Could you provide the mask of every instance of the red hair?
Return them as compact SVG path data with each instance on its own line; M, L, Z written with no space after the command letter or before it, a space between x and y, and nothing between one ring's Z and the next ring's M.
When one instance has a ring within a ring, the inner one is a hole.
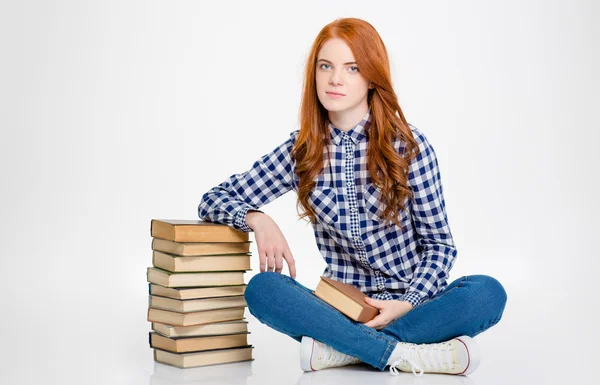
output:
M380 187L382 198L386 207L382 215L384 222L390 220L400 227L399 213L407 208L402 204L408 196L412 197L412 192L407 183L409 162L418 155L418 146L403 114L392 86L387 50L381 38L373 26L364 20L353 18L342 18L334 21L324 27L317 36L313 44L306 64L300 113L300 131L291 155L296 162L296 172L299 178L297 209L300 204L305 210L299 218L309 217L312 223L316 223L316 216L308 201L309 196L316 184L314 178L322 172L324 167L324 150L331 142L328 126L328 112L317 98L315 75L317 55L325 42L332 38L340 38L348 45L352 52L363 77L374 84L374 89L369 89L368 104L371 111L371 122L365 134L369 140L367 151L367 164L372 183ZM405 142L405 157L399 154L393 144L395 137Z

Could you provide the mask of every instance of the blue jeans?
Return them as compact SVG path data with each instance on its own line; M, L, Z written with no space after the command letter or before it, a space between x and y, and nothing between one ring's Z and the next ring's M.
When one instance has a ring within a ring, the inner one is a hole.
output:
M444 290L379 330L364 325L349 318L313 294L312 290L302 285L287 275L266 271L253 276L248 284L244 295L250 312L262 323L301 342L302 336L309 336L332 347L338 351L356 357L381 371L385 370L388 360L398 341L421 344L446 341L458 336L465 335L473 337L498 323L504 310L507 295L502 285L492 277L484 275L471 275L458 278L448 285Z

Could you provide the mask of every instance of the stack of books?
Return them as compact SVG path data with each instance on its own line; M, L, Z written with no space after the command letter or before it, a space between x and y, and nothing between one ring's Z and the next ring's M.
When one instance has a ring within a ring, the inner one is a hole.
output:
M250 270L251 255L248 234L223 224L194 220L162 220L152 219L151 224L152 248L153 252L152 267L147 268L147 277L149 292L148 320L152 329L149 333L149 342L154 351L154 361L184 368L252 360L252 345L248 344L247 337L249 333L244 314L247 305L244 298L244 273Z

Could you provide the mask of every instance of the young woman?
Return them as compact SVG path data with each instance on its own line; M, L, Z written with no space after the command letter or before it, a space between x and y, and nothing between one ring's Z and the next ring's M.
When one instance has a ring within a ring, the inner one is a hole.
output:
M422 131L406 121L392 87L387 51L379 35L372 25L360 19L347 18L333 21L321 30L313 44L306 66L299 130L291 132L288 140L255 162L249 171L234 175L204 194L198 208L199 218L225 224L246 232L254 231L261 271L249 281L245 296L250 313L263 323L301 342L301 368L308 371L364 362L382 371L388 366L394 376L401 370L421 376L424 372L470 375L481 361L474 337L501 320L507 297L504 287L495 279L485 275L469 275L446 283L457 254L447 219L439 169L435 151ZM313 227L317 244L327 264L323 276L354 285L367 295L365 301L380 310L376 318L364 324L353 321L314 295L311 290L296 281L295 261L284 236L271 217L257 209L291 190L298 194L298 203L304 210L300 218L308 217ZM284 259L289 267L290 277L282 274Z

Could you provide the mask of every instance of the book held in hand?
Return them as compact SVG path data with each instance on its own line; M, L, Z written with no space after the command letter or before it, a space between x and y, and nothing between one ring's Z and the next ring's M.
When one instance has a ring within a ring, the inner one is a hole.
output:
M348 317L358 322L364 323L369 321L375 317L378 313L378 309L367 304L364 300L366 294L362 293L359 289L352 285L321 276L321 280L313 293Z

